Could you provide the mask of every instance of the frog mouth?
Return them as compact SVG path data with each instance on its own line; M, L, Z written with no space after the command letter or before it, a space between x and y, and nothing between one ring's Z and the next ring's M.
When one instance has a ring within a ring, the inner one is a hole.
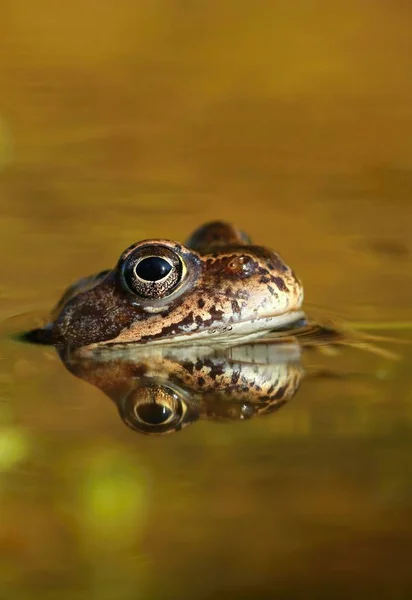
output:
M233 346L245 343L261 337L270 332L283 331L287 332L292 330L307 317L302 310L294 310L283 314L267 315L231 323L213 323L205 329L200 328L173 333L167 337L159 335L143 337L139 340L133 341L115 341L102 344L94 344L90 346L118 347L139 346L180 346L184 345L191 346Z
M306 319L305 313L299 309L282 314L268 315L228 324L222 323L211 324L207 329L178 334L172 337L161 340L153 340L148 343L153 344L172 344L177 345L181 344L206 345L237 345L261 337L270 332L293 330L296 324L301 324L302 320Z

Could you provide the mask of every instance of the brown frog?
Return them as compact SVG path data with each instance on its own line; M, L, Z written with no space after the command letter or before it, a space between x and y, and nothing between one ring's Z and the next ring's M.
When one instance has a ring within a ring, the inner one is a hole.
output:
M217 349L205 346L201 347L131 345L110 350L103 347L95 347L84 352L82 348L69 353L63 350L60 354L64 364L71 373L100 389L115 402L122 421L136 432L148 434L162 434L175 432L198 420L245 420L255 416L271 413L281 407L296 394L305 373L300 360L301 350L297 341L278 344L248 345Z
M104 346L111 347L128 344L144 344L235 345L302 321L306 317L301 309L303 298L303 287L293 271L276 252L252 243L248 237L236 227L228 223L216 221L205 225L196 230L185 244L161 239L150 239L133 244L122 253L115 268L81 280L70 287L63 296L53 313L51 323L41 330L37 338L60 347L71 348Z

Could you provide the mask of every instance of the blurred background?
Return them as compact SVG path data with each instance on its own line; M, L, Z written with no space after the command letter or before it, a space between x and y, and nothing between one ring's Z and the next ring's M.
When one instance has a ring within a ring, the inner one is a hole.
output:
M184 240L201 222L219 217L239 224L258 243L276 248L303 279L308 302L347 318L405 331L411 322L412 136L412 5L404 0L352 1L194 0L73 0L69 2L0 0L0 318L4 321L21 313L47 312L66 285L77 278L113 266L124 247L147 236ZM405 598L412 590L410 571L412 498L410 351L396 364L365 354L350 358L369 376L363 381L313 383L277 415L245 424L198 423L178 435L152 439L127 431L104 394L66 373L51 350L22 346L5 338L0 345L0 598L215 598L330 597L353 593L384 598Z

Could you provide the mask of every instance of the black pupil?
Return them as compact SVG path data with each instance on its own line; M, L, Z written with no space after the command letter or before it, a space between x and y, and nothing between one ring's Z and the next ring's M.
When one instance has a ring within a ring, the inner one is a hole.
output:
M136 275L142 279L148 281L157 281L162 279L171 272L172 266L168 261L160 257L156 256L152 256L141 260L137 265L135 269Z
M138 408L138 415L143 422L147 424L154 425L161 425L171 417L173 413L171 409L166 406L160 404L154 403L141 404Z

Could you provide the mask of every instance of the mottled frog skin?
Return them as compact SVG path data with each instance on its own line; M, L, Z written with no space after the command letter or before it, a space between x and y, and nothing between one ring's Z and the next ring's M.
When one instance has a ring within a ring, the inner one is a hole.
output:
M248 237L234 226L224 222L212 222L196 230L185 244L161 239L150 239L133 244L122 253L115 268L77 282L68 289L54 311L51 322L43 331L48 333L51 343L64 348L92 347L103 345L109 347L127 344L165 344L214 345L218 343L234 345L290 325L302 319L305 315L301 310L303 295L302 285L292 270L277 253L264 247L252 244Z
M300 345L295 342L269 345L245 345L218 350L207 347L189 348L181 346L131 346L110 350L95 348L86 351L82 348L70 353L62 352L61 357L67 369L75 375L100 389L115 403L122 421L136 432L147 434L164 434L176 432L198 420L246 420L254 416L269 414L281 407L296 394L305 373L300 361Z

